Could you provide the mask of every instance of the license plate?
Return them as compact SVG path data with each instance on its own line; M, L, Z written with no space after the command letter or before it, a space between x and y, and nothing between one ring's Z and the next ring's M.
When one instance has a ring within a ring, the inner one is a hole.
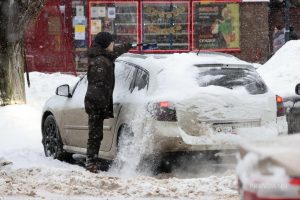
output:
M231 127L217 126L214 127L216 132L219 133L224 133L229 134L233 133L233 128Z

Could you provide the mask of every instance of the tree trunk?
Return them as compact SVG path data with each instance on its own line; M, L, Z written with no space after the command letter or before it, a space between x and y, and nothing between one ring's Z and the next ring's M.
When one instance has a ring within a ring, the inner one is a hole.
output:
M23 37L24 28L28 22L35 18L42 7L45 0L8 0L0 2L0 105L19 104L26 103L25 87L24 74L24 65L25 63Z
M21 40L13 43L8 44L7 49L7 53L3 55L2 62L3 60L3 65L1 68L1 93L2 105L17 104L21 104L26 103L25 92L24 69L24 65L23 46Z

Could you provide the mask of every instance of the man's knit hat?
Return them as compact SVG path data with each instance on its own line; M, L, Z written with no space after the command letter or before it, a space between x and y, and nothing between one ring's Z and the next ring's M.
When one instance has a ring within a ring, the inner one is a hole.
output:
M114 41L114 39L112 35L108 32L99 32L95 37L95 43L99 44L103 49L107 48L110 44L110 43Z

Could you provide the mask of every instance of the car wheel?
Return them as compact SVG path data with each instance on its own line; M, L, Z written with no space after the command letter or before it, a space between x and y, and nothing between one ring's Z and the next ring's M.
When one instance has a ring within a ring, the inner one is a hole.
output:
M134 134L132 130L127 124L123 125L119 128L117 140L117 156L115 160L114 159L115 165L116 165L118 170L122 169L124 165L128 164L129 160L128 160L131 156L133 151L132 146L133 148L133 140Z
M158 165L160 161L160 156L155 154L147 155L140 154L139 149L139 145L138 143L136 147L135 145L136 139L135 140L135 135L131 127L127 125L123 125L120 129L118 133L118 144L117 148L118 154L116 162L117 162L117 165L121 170L126 164L129 169L134 170L141 173L146 171L149 172L156 173Z
M133 140L134 134L131 127L125 124L126 125L122 125L118 133L117 149L118 151L119 152L122 147L132 147L133 143Z
M48 115L43 124L43 128L42 143L44 147L44 152L46 157L51 157L55 159L68 161L72 158L72 154L66 153L63 149L63 145L57 125L55 119L53 115Z

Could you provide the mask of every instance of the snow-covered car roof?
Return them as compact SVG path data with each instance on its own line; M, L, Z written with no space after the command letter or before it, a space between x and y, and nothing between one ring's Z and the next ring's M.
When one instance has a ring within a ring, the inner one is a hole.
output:
M117 61L133 63L134 64L140 66L148 71L150 75L148 93L154 96L161 96L164 94L162 98L168 97L173 100L178 100L178 96L185 97L189 97L201 91L197 90L208 90L211 92L217 91L208 87L200 87L198 82L199 70L203 65L213 67L225 67L227 66L241 68L252 68L255 74L255 68L249 63L241 60L229 54L210 52L200 52L199 54L195 52L189 53L159 54L136 54L128 53L124 54L117 59ZM206 75L205 79L211 79L215 75Z
M121 60L129 62L135 62L133 63L143 67L149 71L159 71L164 68L169 67L175 67L179 65L186 65L193 66L191 65L212 64L238 65L242 65L246 67L251 67L253 66L249 63L241 60L236 57L229 54L214 52L201 52L199 53L193 52L189 53L185 53L163 54L138 54L128 53L124 54L116 60Z
M243 157L248 153L252 152L258 154L262 158L261 162L268 162L275 163L280 166L284 168L289 176L300 177L300 167L299 169L300 163L300 134L293 134L295 135L282 136L274 138L271 138L265 141L256 142L244 144L240 145L240 155Z

